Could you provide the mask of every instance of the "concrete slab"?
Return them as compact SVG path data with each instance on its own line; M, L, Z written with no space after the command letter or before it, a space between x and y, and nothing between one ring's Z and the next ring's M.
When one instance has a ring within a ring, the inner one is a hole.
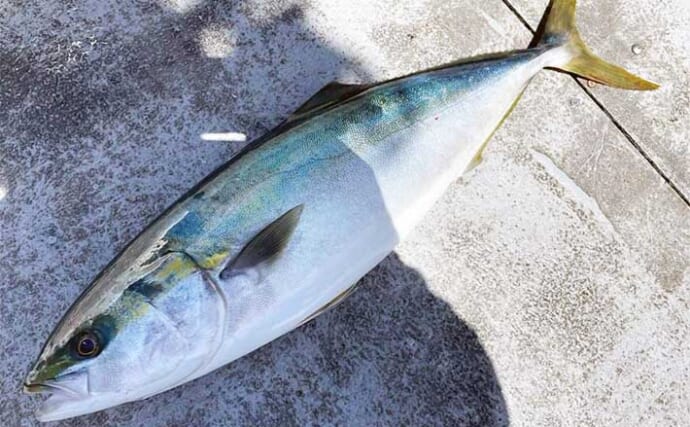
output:
M364 279L359 290L334 311L221 370L146 401L61 423L67 425L375 424L491 425L680 424L688 412L688 302L690 230L687 209L568 77L546 72L535 81L511 118L495 138L482 166L453 187L409 241ZM0 147L0 230L3 245L0 249L0 352L7 360L0 368L0 418L9 425L36 425L31 413L37 402L19 393L20 382L48 333L77 295L120 248L167 205L243 145L201 141L202 133L240 131L255 137L274 125L321 86L334 78L368 80L390 77L468 55L525 47L531 37L500 0L481 5L469 1L295 2L250 1L239 4L193 0L127 1L111 5L93 1L76 4L0 1L0 29L9 36L0 38L0 104L7 113L0 121L5 139Z
M583 0L578 2L578 22L583 36L594 52L662 85L653 95L641 97L634 93L616 90L597 85L590 89L625 129L688 199L690 195L690 134L686 123L690 114L690 76L687 71L690 67L690 27L686 24L690 18L690 3L684 0L673 0L660 2L613 0L603 2ZM510 2L533 28L537 26L548 0L511 0Z
M689 407L687 402L690 350L680 342L688 337L688 235L683 230L690 229L685 207L634 151L593 104L570 101L580 98L580 88L562 75L544 74L536 79L503 129L499 130L482 166L453 188L410 240L398 250L402 260L425 276L432 292L448 302L463 320L473 326L492 359L513 425L682 425ZM657 271L646 266L662 252L671 253L680 248L675 260L660 265ZM582 169L594 150L583 149L589 146L601 151L600 167ZM643 238L664 231L663 244ZM664 278L667 271L677 271L680 277L669 281ZM659 208L646 200L663 198Z

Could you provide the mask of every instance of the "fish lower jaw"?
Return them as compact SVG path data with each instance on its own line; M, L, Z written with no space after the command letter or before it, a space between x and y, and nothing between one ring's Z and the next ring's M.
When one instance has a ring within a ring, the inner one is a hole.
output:
M37 384L24 384L24 390L26 393L48 395L35 412L35 415L38 421L45 422L56 421L81 415L92 413L133 399L129 399L125 396L111 393L93 393L87 390L75 390L67 387L55 385L48 383L41 383Z
M109 393L95 393L87 395L71 395L66 393L52 392L52 394L45 400L35 412L35 416L39 422L49 422L62 420L92 413L138 399L134 396L127 396L119 394Z
M43 422L55 421L91 412L90 410L84 410L83 397L69 394L52 391L48 391L50 394L47 399L43 401L40 407L36 410L35 415L38 421Z

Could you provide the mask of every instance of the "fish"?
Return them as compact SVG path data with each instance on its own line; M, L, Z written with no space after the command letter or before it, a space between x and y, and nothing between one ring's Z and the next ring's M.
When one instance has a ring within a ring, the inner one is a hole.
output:
M381 262L423 217L451 183L478 165L489 139L511 111L533 77L543 69L553 69L616 88L651 91L659 86L595 56L580 38L575 21L575 0L553 0L549 5L534 41L527 49L463 60L376 84L345 84L334 82L324 87L274 130L250 144L164 212L136 238L95 278L54 328L22 386L27 393L48 393L35 414L39 421L52 421L88 414L164 392L224 366L331 309L353 292L359 279Z

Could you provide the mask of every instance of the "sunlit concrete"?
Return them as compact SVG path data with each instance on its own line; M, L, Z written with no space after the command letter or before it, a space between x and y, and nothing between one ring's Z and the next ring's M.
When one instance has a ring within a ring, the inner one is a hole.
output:
M363 280L358 291L341 305L313 322L223 369L153 398L62 423L68 425L166 426L171 425L651 425L684 425L690 412L690 318L690 210L624 135L569 76L546 71L534 80L515 111L493 138L482 164L454 185L403 245ZM251 141L282 121L317 90L334 79L367 82L390 78L463 57L527 47L532 35L502 1L477 2L465 0L242 1L73 2L0 0L0 181L6 192L0 204L0 355L0 419L3 425L37 425L32 416L38 398L21 394L21 382L50 331L76 297L121 248L166 207L245 145L207 142L246 134ZM627 93L596 87L592 91L680 188L687 189L687 86L682 64L688 61L687 43L681 43L689 13L676 2L582 1L581 31L596 51L662 84L664 90L648 93ZM545 0L513 2L531 25L537 25Z

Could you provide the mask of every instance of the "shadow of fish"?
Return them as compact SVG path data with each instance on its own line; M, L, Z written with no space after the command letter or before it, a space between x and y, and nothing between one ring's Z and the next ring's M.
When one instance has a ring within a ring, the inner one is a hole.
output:
M41 422L68 418L154 395L200 376L246 354L302 324L337 304L353 290L353 284L383 259L412 228L452 182L479 162L483 150L494 131L508 114L534 75L544 68L558 69L613 87L646 91L658 87L594 56L581 40L575 27L575 0L554 0L550 6L534 44L525 50L454 63L374 85L329 84L304 104L281 126L253 143L165 212L115 259L74 304L53 332L25 383L25 391L52 393L36 414Z

